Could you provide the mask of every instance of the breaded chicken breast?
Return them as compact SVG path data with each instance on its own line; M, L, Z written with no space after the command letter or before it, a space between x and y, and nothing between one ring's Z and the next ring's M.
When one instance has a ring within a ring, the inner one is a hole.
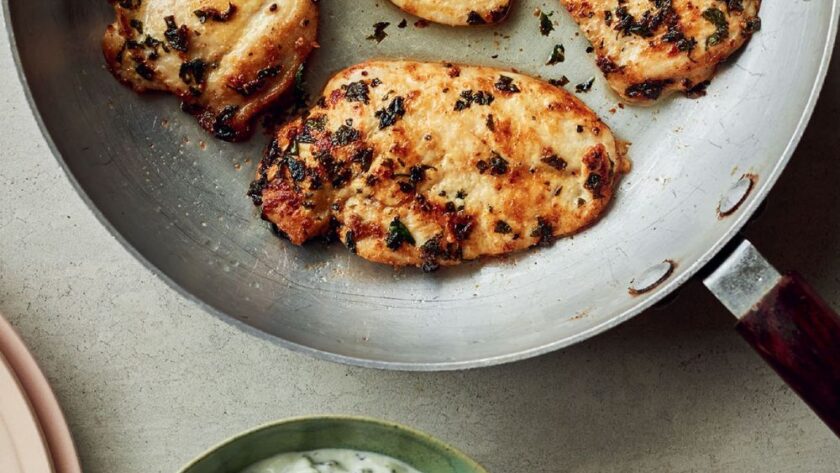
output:
M221 139L234 141L249 136L251 118L274 102L294 84L295 76L305 59L316 44L318 17L317 2L310 0L199 0L170 1L159 0L111 0L116 14L116 21L107 28L103 41L103 49L107 64L115 77L138 92L165 91L178 96L203 127Z
M421 18L438 23L455 26L489 24L497 23L503 20L508 14L513 0L392 0L392 2L405 11Z
M761 25L758 15L761 0L561 0L597 52L597 64L606 76L611 87L625 100L638 103L652 102L675 91L682 91L690 95L702 95L714 74L718 65L742 46Z
M308 114L280 128L268 151L249 193L264 216L295 244L335 232L350 250L369 260L392 265L416 265L428 270L488 255L499 255L546 244L591 225L605 212L621 173L628 168L622 147L605 124L578 99L561 88L521 74L484 67L402 61L376 61L359 64L338 73L328 83L321 98Z

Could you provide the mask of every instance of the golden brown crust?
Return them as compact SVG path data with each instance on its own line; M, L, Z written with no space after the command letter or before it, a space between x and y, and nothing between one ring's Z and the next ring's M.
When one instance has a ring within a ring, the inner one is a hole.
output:
M108 67L117 79L138 92L165 91L178 96L196 116L203 127L221 139L236 140L249 136L251 118L275 101L292 86L299 68L316 44L318 17L317 3L310 0L195 0L172 2L157 0L112 0L116 16L115 22L107 27L103 40L103 50Z
M570 235L595 222L607 208L621 172L627 170L623 144L616 141L608 127L579 100L561 88L527 76L491 68L405 61L371 61L341 71L328 82L322 98L307 116L292 121L278 131L250 192L265 218L277 225L296 245L335 230L344 243L365 259L395 265L417 265L430 269L488 255L499 255L549 243L559 236Z
M471 25L492 24L500 22L506 18L511 8L512 0L392 0L393 3L408 13L433 22L455 26Z
M703 94L718 65L739 49L760 26L758 15L761 0L561 0L596 50L598 67L606 76L611 87L625 100L637 103L650 103L677 90L692 96Z

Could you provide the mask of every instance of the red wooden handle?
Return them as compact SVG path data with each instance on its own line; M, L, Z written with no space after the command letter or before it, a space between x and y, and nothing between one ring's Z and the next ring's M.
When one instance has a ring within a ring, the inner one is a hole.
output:
M798 274L792 273L782 277L778 285L769 292L737 325L738 331L779 374L811 407L839 437L840 435L840 318Z

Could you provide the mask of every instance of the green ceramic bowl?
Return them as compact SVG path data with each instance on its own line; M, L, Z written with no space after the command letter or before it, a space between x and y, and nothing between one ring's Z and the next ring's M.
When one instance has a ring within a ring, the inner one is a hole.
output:
M297 418L275 422L238 435L213 448L183 468L180 473L238 473L252 464L278 454L329 448L351 449L383 454L402 461L425 473L488 473L485 469L459 451L421 432L396 424L365 418L343 417L313 417Z

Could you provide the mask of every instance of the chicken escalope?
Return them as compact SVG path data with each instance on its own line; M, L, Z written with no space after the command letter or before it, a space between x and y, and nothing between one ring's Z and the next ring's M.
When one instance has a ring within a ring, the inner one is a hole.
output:
M187 110L195 115L202 127L221 139L235 141L248 137L252 118L273 103L294 84L295 78L303 62L315 46L318 21L317 1L309 0L191 0L187 1L139 0L111 0L116 14L116 21L107 28L103 41L103 49L108 67L115 77L138 92L153 91L167 91L179 97Z
M714 74L718 65L742 46L761 25L758 15L761 0L561 0L597 52L597 64L606 76L611 87L624 99L638 103L650 103L675 91L682 91L691 96L702 95Z
M351 251L368 260L398 266L415 265L431 270L488 255L498 255L549 244L556 238L575 233L596 221L607 208L621 173L629 169L622 144L614 138L609 128L579 100L561 88L521 74L484 67L404 61L371 61L341 71L329 81L319 101L307 113L279 129L262 162L249 193L265 219L271 222L296 245L334 232Z
M392 0L393 3L408 13L433 22L454 26L492 24L500 22L507 17L513 0Z

